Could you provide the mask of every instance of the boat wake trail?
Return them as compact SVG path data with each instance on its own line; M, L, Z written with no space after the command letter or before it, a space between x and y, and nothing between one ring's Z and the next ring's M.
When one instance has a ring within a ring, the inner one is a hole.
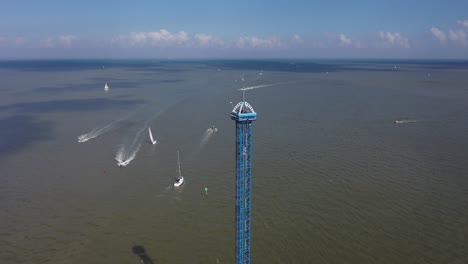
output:
M142 142L142 141L141 137L143 132L149 127L149 123L163 112L163 110L162 110L158 112L153 116L146 121L145 122L143 126L138 130L130 144L126 145L122 143L116 154L115 159L117 161L117 165L122 167L127 165L133 160L136 158L136 155L140 149Z
M123 167L128 165L131 161L135 159L136 155L140 148L141 144L139 144L136 149L132 151L128 151L122 146L118 151L116 155L115 160L118 162L117 165Z
M95 128L88 133L78 136L78 142L81 143L85 142L89 140L97 137L109 130L117 123L123 120L118 119L120 120L116 120L108 124L103 127Z
M197 152L199 152L207 143L210 139L215 133L217 130L210 128L206 130L202 136L202 138L199 145Z
M128 165L131 161L135 159L136 155L140 149L141 145L141 142L140 137L143 131L145 131L147 127L147 126L146 122L145 125L138 131L130 145L127 148L126 146L122 144L116 154L115 159L117 161L117 165L122 167Z
M238 90L247 91L245 90L250 90L262 88L273 86L282 84L284 83L275 83L271 84L268 84L253 86L241 88Z
M85 142L89 140L97 137L105 133L110 130L118 123L125 120L131 116L134 112L130 112L132 113L126 115L123 117L119 119L115 120L108 124L103 126L97 127L93 129L89 132L85 134L78 136L78 142L81 143Z
M396 119L395 124L400 124L413 123L418 122L418 120L397 120Z

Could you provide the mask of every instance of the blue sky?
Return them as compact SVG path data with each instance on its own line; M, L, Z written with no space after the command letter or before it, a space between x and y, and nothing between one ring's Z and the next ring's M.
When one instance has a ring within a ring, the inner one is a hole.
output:
M19 1L1 0L0 5L0 58L165 58L451 58L468 59L468 1L333 1L220 1L95 1Z

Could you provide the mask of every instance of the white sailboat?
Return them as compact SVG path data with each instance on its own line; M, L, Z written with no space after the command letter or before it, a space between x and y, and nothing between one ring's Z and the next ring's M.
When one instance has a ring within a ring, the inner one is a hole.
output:
M157 142L157 140L154 140L150 127L149 130L149 134L152 145L155 145Z
M104 87L104 91L109 91L109 85L108 87L107 82Z
M178 161L178 168L179 174L178 179L177 177L174 181L174 186L177 187L181 186L184 182L184 178L181 174L180 164L179 151L177 151Z

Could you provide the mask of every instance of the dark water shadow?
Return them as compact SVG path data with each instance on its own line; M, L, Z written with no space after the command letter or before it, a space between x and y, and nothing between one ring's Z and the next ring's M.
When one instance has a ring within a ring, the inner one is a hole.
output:
M90 81L99 83L103 84L107 82L119 81L122 79L118 78L114 78L98 77L94 77L92 78L87 78L87 80L91 80Z
M132 71L136 71L145 72L140 75L154 75L160 73L178 73L187 71L187 69L179 68L173 68L153 67L137 68L133 67L135 68L128 68L125 70ZM176 63L174 62L168 62L166 65L169 67L173 66Z
M16 115L8 118L0 119L0 158L7 155L27 148L28 146L37 141L52 139L52 127L49 122L41 121L29 115Z
M382 66L384 65L388 65L392 66L397 65L400 67L416 69L438 69L442 70L447 69L468 69L468 60L425 60L410 59L406 60L359 60L355 62L365 65L378 65Z
M393 60L371 61L366 61L364 60L357 63L361 67L378 67L396 71L422 70L459 70L468 69L468 61L458 60L454 61L448 60ZM396 69L392 68L396 66Z
M213 69L234 70L274 71L281 72L313 73L348 71L364 71L383 72L394 71L394 69L389 67L382 67L377 64L373 65L366 64L362 64L358 62L324 62L296 61L292 60L288 61L284 60L277 61L263 60L228 60L226 61L203 61L204 65L197 66L200 69L205 69L209 68Z
M402 65L419 67L427 69L468 69L468 61L464 60L380 60L374 59L364 60L318 60L314 61L297 59L271 60L256 60L252 59L240 60L165 60L131 59L114 60L110 59L86 59L84 60L6 60L0 61L0 69L9 69L21 71L50 72L91 70L99 70L113 68L119 68L130 71L143 71L153 75L159 73L176 73L186 71L194 68L198 69L217 68L239 70L258 70L273 71L296 72L330 72L359 70L376 71L393 71L392 67L373 67L379 65Z
M123 60L105 59L51 59L49 60L6 60L0 61L0 69L8 69L22 71L49 72L74 71L95 70L101 70L111 68L140 69L159 67L162 67L167 62L142 59L127 59Z
M108 109L119 109L123 107L128 107L144 103L144 100L129 99L125 100L119 100L103 98L95 98L91 99L80 99L60 100L37 102L33 102L17 103L9 105L0 106L0 110L15 110L19 112L26 113L40 113L55 112L78 111L92 111Z
M136 245L138 246L132 246L132 252L140 258L141 263L146 264L154 264L152 260L146 252L143 246Z
M36 72L53 72L76 71L102 70L103 71L110 69L119 69L129 71L138 71L151 72L151 74L164 73L177 73L187 71L181 65L187 63L178 61L159 60L139 59L69 59L49 59L47 60L0 60L0 69Z
M110 82L108 86L112 86L111 89L125 89L138 88L142 88L146 86L144 85L155 84L162 84L175 83L184 82L184 80L182 79L169 79L165 80L140 80L132 82L126 81L122 81Z
M105 86L101 83L94 83L92 84L80 84L64 86L54 87L40 87L34 88L30 91L24 91L20 93L24 93L23 94L32 92L39 93L45 93L52 94L69 92L73 92L92 91L103 90L103 86Z
M452 62L448 63L444 63L428 64L420 65L420 67L425 69L444 70L463 69L468 69L468 62Z
M119 95L113 96L113 98L117 98L121 99L124 98L122 99L128 98L132 98L135 96L128 94L121 94Z

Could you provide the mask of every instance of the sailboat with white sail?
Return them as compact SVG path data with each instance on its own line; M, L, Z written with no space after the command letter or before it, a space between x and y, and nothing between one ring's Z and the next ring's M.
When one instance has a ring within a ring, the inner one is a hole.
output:
M174 186L177 187L181 186L184 182L184 178L181 174L180 161L179 155L179 151L177 151L178 163L178 169L179 175L174 181Z
M106 91L109 91L109 87L107 83L105 83L104 90L104 91L108 92Z
M149 128L149 134L150 140L152 144L153 145L157 144L157 140L154 139L152 133L150 126Z

